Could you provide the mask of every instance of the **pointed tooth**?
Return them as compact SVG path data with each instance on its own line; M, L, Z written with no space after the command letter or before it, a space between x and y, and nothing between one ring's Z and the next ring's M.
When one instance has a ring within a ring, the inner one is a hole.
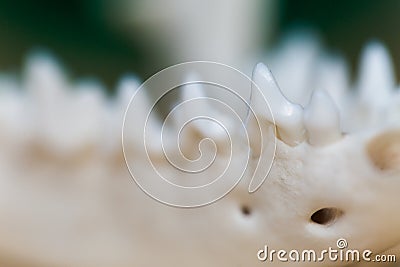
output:
M211 103L215 103L213 99L207 98L204 87L200 82L196 82L196 78L193 74L190 78L191 84L185 85L182 94L182 101L187 103L183 103L183 110L178 112L184 116L186 120L194 118L200 116L208 117L212 119L218 119L220 116L219 112L215 108ZM194 120L191 124L191 127L193 127L203 136L211 136L217 140L225 137L225 133L222 127L218 125L215 121L208 120L203 118L203 119Z
M139 88L140 84L139 79L136 77L132 75L128 75L120 79L120 80L117 86L117 93L116 100L118 104L123 109L125 109L136 90Z
M119 81L116 90L116 95L114 101L115 108L116 118L115 120L119 123L122 123L125 112L132 98L136 91L140 86L140 84L139 80L136 76L130 75L129 75L122 77ZM147 99L144 100L147 102ZM140 102L143 103L143 101ZM142 107L141 110L143 109Z
M349 89L349 74L348 67L345 61L342 58L330 56L321 61L318 68L316 76L316 88L323 88L330 96L336 105L336 106L341 107L344 105L346 98L346 94Z
M69 97L67 88L68 86L65 73L55 59L48 54L44 53L35 53L28 58L25 69L24 78L24 85L27 90L27 95L29 100L27 103L27 111L31 118L29 122L32 127L32 135L38 143L47 149L59 152L60 155L69 153L73 150L68 148L68 144L71 139L68 135L70 132L66 125L75 118L69 114Z
M308 133L309 143L316 146L330 144L341 138L340 122L339 113L332 99L325 91L321 90L317 90L313 92L309 105L305 108L304 113L304 124L306 128Z
M65 90L67 86L66 78L64 70L62 70L58 62L54 58L47 54L43 53L38 53L30 56L27 61L25 71L25 85L34 98L34 100L39 101L38 105L49 105L49 102L54 102L55 100L59 100L64 97Z
M140 88L140 84L137 78L133 76L129 76L122 78L119 84L118 89L117 101L124 114L133 96L135 97L135 102L137 113L134 115L141 118L147 118L150 112L152 107L150 98L145 88ZM155 132L160 126L159 120L155 117L155 110L152 110L151 116L148 117L148 125L149 129L154 129ZM138 129L137 125L129 124L132 128L132 131L135 132L141 131L144 129Z
M301 106L291 102L283 95L274 78L270 70L264 64L260 63L256 65L256 66L253 72L253 80L260 90L269 104L272 112L272 116L268 113L261 114L270 122L276 121L278 137L288 145L295 145L301 143L305 137L305 130L303 124L303 110Z
M361 60L358 85L360 92L360 99L363 104L373 109L379 109L385 106L395 86L395 77L393 69L393 65L387 50L381 43L374 42L367 45L363 52Z
M132 97L140 85L139 79L135 76L131 75L128 75L121 78L120 79L116 87L116 94L113 100L112 105L109 106L110 111L108 116L108 120L111 126L109 130L112 137L105 141L107 147L105 148L113 151L120 151L120 144L119 139L121 135L121 125L123 125L123 120L125 112ZM126 124L125 129L127 135L131 135L134 130L134 126L130 124ZM131 141L135 139L133 138Z
M67 97L67 86L68 86L64 72L54 58L47 54L42 53L38 53L30 56L27 61L24 76L24 85L26 88L29 96L32 101L34 108L33 112L39 117L45 116L49 113L52 113L58 107L64 105Z
M161 147L161 125L155 114L155 110L151 110L152 105L148 93L145 88L141 87L138 79L134 76L126 76L120 80L117 90L117 96L116 101L118 106L117 109L120 110L117 115L118 117L118 121L122 123L124 115L127 110L129 104L133 105L135 105L135 114L129 113L124 125L124 134L127 138L125 139L133 144L133 146L137 145L142 146L144 141L143 138L143 134L144 128L137 125L135 121L137 117L140 122L140 126L148 118L146 129L146 140L152 140L146 142L146 147L151 154L159 154ZM131 101L134 96L134 103L132 104ZM129 121L130 117L134 121ZM152 114L148 117L150 112Z
M123 123L124 116L130 102L136 91L140 87L140 83L136 76L128 75L121 78L118 83L116 91L116 95L114 100L115 110L115 117L113 121L115 122L115 130L118 130L116 137L120 134L118 127ZM137 138L134 133L136 128L133 124L127 123L125 127L126 131L128 132L129 136L135 136L133 139ZM146 114L142 114L138 116L148 116ZM145 108L140 108L145 113ZM143 101L140 101L141 104L143 104ZM144 101L148 101L145 98Z
M320 57L321 51L320 40L314 33L305 31L297 34L291 34L286 37L283 42L271 57L269 66L274 70L274 76L279 82L282 92L288 100L301 105L304 106L308 103L312 93L312 87L310 86L315 74L316 65L317 61Z

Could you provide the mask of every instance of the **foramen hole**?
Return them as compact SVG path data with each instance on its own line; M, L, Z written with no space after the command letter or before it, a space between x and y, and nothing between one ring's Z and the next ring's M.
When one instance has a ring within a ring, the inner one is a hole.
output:
M330 225L336 221L337 219L343 215L343 211L337 208L330 207L328 208L323 208L318 210L311 215L311 221L318 224L325 225Z

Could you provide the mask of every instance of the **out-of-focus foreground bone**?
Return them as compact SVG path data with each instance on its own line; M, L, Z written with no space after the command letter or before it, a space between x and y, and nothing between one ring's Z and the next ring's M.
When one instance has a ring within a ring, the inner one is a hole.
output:
M381 45L374 43L367 46L363 57L357 90L351 91L342 78L344 71L335 65L338 60L325 57L309 65L311 77L327 70L326 80L314 83L327 88L308 88L306 84L296 84L296 88L304 93L291 92L289 87L279 88L267 67L262 64L257 65L252 77L271 103L272 112L276 120L277 146L275 160L268 178L257 192L248 194L249 172L233 191L215 203L198 209L183 209L166 206L148 197L133 183L125 165L121 149L121 131L123 114L131 96L139 85L134 77L126 77L120 83L117 94L113 99L107 99L94 82L70 84L53 59L43 56L30 57L22 82L7 76L0 77L0 142L2 150L0 157L0 263L9 266L254 266L267 264L274 266L286 266L288 262L259 262L256 253L266 245L271 249L300 250L335 248L338 238L346 238L350 249L368 249L376 253L392 253L400 255L396 247L400 242L398 205L400 182L400 94L396 87L386 50ZM299 262L297 266L342 266L348 262ZM135 149L135 131L141 131L133 126L128 131L132 138L126 149ZM262 127L270 127L272 118L261 113ZM193 140L208 131L200 124L195 124L199 131L193 134ZM243 155L233 155L232 164L239 162ZM303 44L297 47L297 55L302 55L301 49L309 49ZM274 60L288 56L282 50ZM154 120L151 125L156 132L160 127ZM145 155L137 155L137 161L144 160ZM147 100L143 99L143 109L146 110ZM310 89L327 89L312 92L308 93ZM155 149L149 152L157 157ZM308 94L308 101L302 99Z

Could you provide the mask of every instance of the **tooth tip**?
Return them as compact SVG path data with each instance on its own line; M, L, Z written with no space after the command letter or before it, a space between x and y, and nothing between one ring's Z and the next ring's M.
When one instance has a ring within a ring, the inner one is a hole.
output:
M261 91L261 93L269 104L272 114L266 113L261 115L265 117L269 122L277 124L279 138L287 144L291 145L300 143L303 139L304 132L302 122L302 107L289 101L284 95L280 89L268 67L262 63L256 64L253 74L253 81Z
M262 62L258 62L255 67L255 69L268 69L266 65Z
M274 82L274 79L270 69L263 63L262 62L258 62L255 67L252 75L256 77L260 75L264 78L269 82Z
M337 109L332 99L328 93L324 90L315 90L312 94L311 99L309 104L305 109L305 115L310 116L318 117L319 116L323 116L326 111L330 112L330 114L334 115L337 111ZM332 112L335 111L335 113Z
M42 52L34 52L28 56L25 67L28 77L33 78L32 76L39 74L47 75L56 75L58 76L63 74L63 71L60 64L59 63L50 53ZM47 78L51 78L51 76L50 77Z
M382 90L392 89L395 84L395 80L393 66L390 55L386 47L382 44L376 41L373 41L366 45L362 53L360 64L359 82L359 86L362 91L365 91L365 94L369 94L374 93L375 96L377 94L374 92L382 92Z
M117 98L121 100L122 102L126 102L130 100L136 90L140 87L140 83L138 78L132 75L128 75L123 77L119 80L117 87Z
M332 100L330 96L325 90L317 89L318 90L314 90L312 94L311 101L310 103L315 105L316 104L322 103L326 105L329 105L334 106L333 100Z
M134 90L136 90L139 86L140 85L139 78L134 75L126 75L122 77L121 77L118 83L117 88L128 87L133 87Z
M304 124L307 131L309 139L309 143L313 145L323 145L329 143L331 143L336 140L341 136L340 125L339 112L336 107L331 97L326 91L322 90L315 90L312 95L309 105L305 108L304 113Z
M386 47L382 44L378 42L372 42L368 44L367 44L364 49L362 53L361 62L361 68L370 68L378 70L384 66L385 70L390 67L391 69L392 65L391 58L389 52ZM374 63L372 66L371 63Z
M375 49L373 50L383 52L385 53L387 52L385 47L380 41L376 40L372 40L366 44L365 47L366 50L370 50Z

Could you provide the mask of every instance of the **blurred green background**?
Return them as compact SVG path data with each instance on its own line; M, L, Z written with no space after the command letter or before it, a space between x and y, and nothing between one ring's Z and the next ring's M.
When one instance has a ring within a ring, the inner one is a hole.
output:
M71 73L72 77L91 76L98 77L109 88L113 87L120 76L127 72L137 73L143 80L164 66L163 54L157 52L157 45L146 43L143 39L139 30L136 34L128 34L118 26L118 21L108 15L112 5L105 0L77 0L63 1L41 0L17 0L15 1L0 1L0 71L19 71L27 54L33 49L42 48L47 49L57 56ZM366 41L376 39L385 43L392 55L395 64L400 60L400 38L396 31L400 23L400 0L386 0L382 1L370 0L345 0L327 1L313 0L293 1L285 0L276 2L276 23L272 31L269 42L273 45L288 31L297 27L310 27L320 34L323 44L328 48L343 54L350 63L351 69L354 74L360 52Z

